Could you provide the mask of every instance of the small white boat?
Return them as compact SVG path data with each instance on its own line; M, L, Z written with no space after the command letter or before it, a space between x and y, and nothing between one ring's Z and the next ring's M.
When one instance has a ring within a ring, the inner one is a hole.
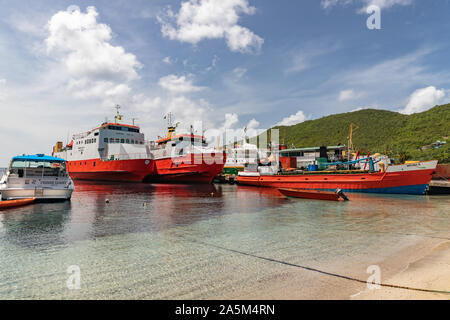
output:
M14 157L11 161L9 167L0 179L1 200L10 200L30 198L34 198L37 200L69 200L74 189L74 185L66 170L66 161L63 159L40 154L36 155L26 155Z

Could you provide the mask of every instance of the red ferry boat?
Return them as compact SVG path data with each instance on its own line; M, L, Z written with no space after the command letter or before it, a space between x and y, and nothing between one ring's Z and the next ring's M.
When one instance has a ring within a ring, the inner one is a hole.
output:
M168 117L169 124L167 137L156 141L151 149L155 167L154 173L146 177L146 181L153 182L176 183L211 183L215 176L222 172L226 159L226 153L221 151L217 151L207 146L205 137L191 133L189 134L175 134L176 127L172 123L172 116L169 112Z
M117 112L114 122L104 122L98 127L84 133L74 135L72 141L64 147L62 142L58 142L53 150L53 155L67 160L67 169L72 179L79 180L142 182L187 183L211 183L214 177L222 172L226 159L226 154L207 147L205 137L192 134L186 134L174 135L176 127L171 124L171 114L169 114L169 132L167 137L156 141L146 142L143 134L138 126L121 123L122 117L119 113L120 106L116 106Z
M154 163L148 146L145 142L144 134L140 132L139 126L120 123L123 117L119 113L119 106L116 106L117 112L114 122L104 122L98 127L86 132L74 135L71 142L64 147L62 142L58 142L53 149L53 155L67 160L67 169L72 179L83 180L118 181L137 182L142 182L146 177L154 172Z

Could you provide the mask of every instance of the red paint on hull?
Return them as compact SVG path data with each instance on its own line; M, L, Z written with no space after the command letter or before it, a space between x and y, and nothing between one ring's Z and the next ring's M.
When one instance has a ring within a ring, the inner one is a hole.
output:
M319 191L313 190L288 189L281 188L279 189L278 189L280 193L288 197L303 198L309 199L322 200L339 201L339 195L334 192Z
M427 170L417 170L394 172L387 172L344 174L311 174L289 175L277 175L247 176L238 176L237 180L240 184L257 186L262 187L283 188L306 189L331 190L337 189L348 190L355 190L391 188L418 185L426 185L430 182L434 169Z
M177 183L211 183L215 176L221 173L226 160L226 153L205 153L201 154L191 154L184 156L172 158L155 159L155 171L154 175L148 176L145 181L152 182Z
M70 177L75 180L86 180L109 181L132 182L142 182L146 176L153 174L155 172L154 161L147 159L118 160L104 161L98 159L89 159L91 160L68 161L68 166L67 167Z

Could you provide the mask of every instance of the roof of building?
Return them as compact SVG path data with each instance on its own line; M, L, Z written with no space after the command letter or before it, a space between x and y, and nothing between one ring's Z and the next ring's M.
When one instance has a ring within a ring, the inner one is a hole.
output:
M308 147L306 148L297 148L280 150L279 152L281 153L290 152L305 152L309 151L313 152L316 151L320 151L320 148L322 147ZM343 150L347 148L345 145L341 145L337 146L326 146L327 150Z
M61 158L54 157L42 154L38 154L34 155L25 155L13 157L13 160L30 161L36 161L55 162L64 162L65 160Z

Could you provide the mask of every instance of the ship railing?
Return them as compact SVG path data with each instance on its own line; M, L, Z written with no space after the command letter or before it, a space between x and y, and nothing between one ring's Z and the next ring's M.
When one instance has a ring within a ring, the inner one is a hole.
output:
M73 136L73 140L82 139L88 136L91 132L89 132L91 131L82 133L74 134Z
M104 157L103 156L102 161L108 161L123 160L127 160L146 159L150 159L152 158L151 155L150 155L146 153L127 153L125 154L110 154L106 157Z

